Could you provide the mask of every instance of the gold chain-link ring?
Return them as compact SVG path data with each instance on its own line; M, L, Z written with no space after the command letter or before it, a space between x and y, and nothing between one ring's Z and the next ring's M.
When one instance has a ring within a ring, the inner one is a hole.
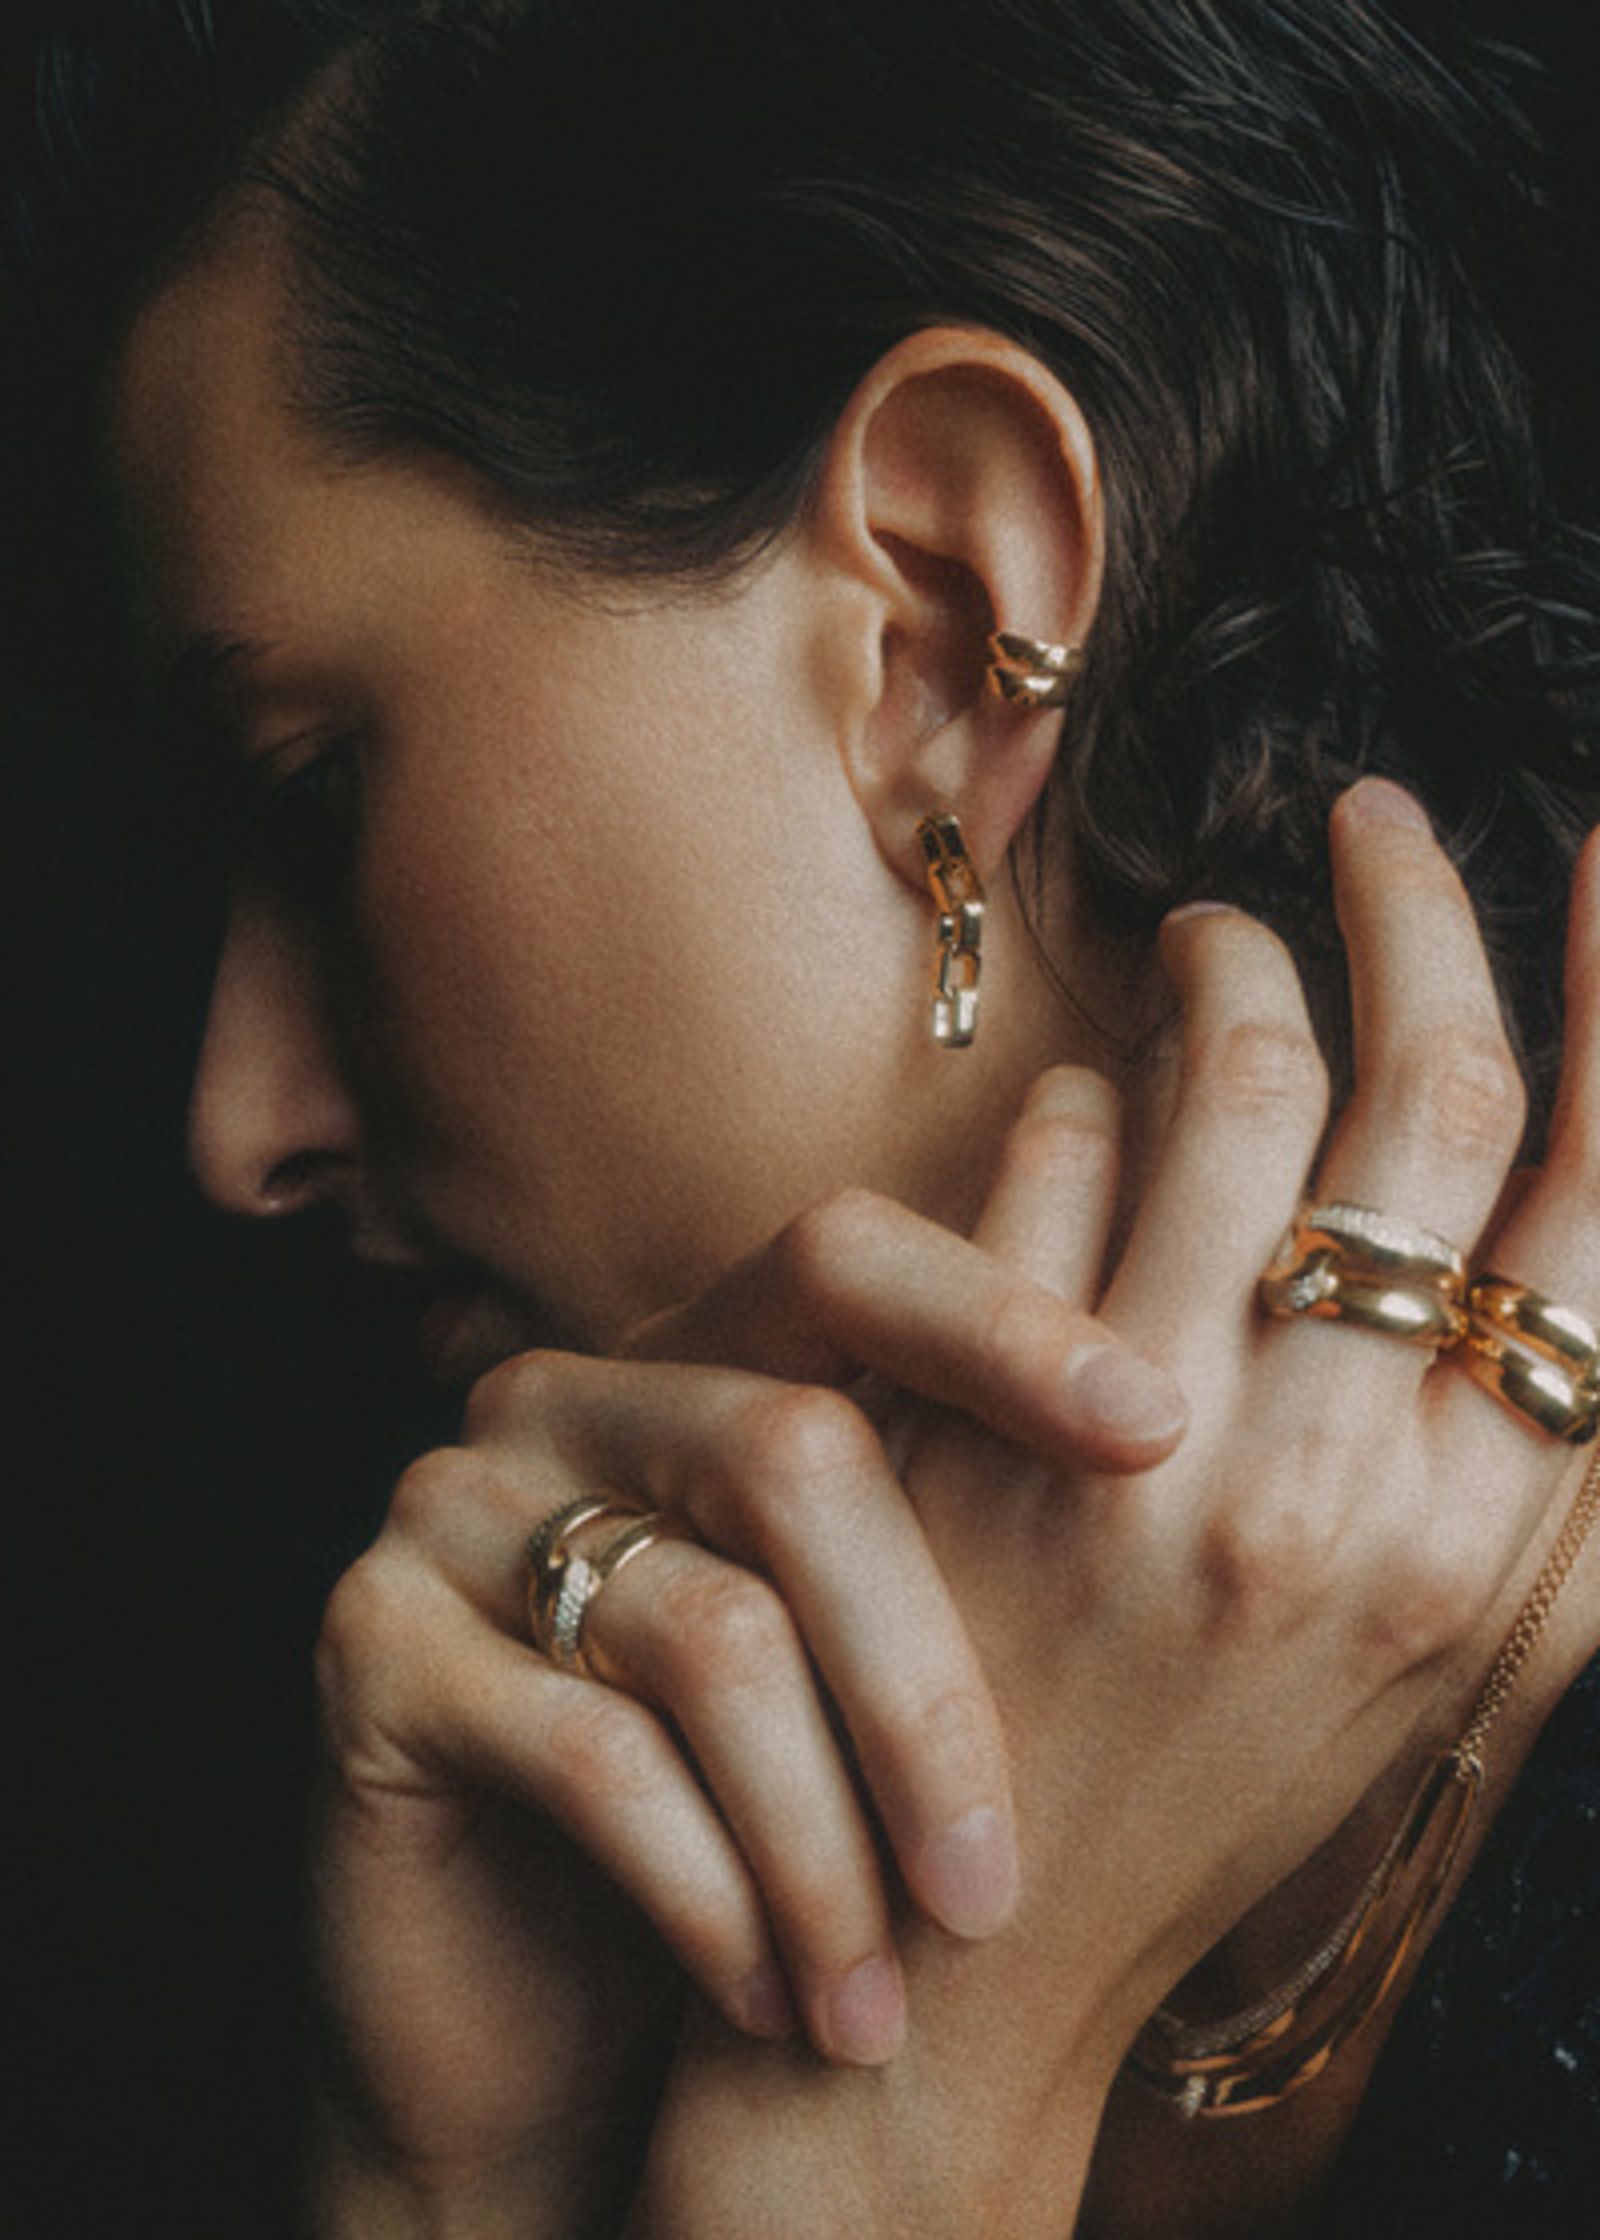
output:
M1474 1317L1459 1355L1461 1364L1483 1389L1542 1431L1575 1445L1587 1442L1600 1430L1600 1377L1577 1375L1553 1358L1513 1342L1498 1328Z
M1499 1274L1485 1273L1474 1280L1468 1290L1467 1305L1474 1327L1514 1338L1547 1360L1573 1371L1581 1382L1591 1382L1600 1377L1600 1329L1587 1315Z
M1465 1313L1457 1298L1434 1283L1412 1284L1385 1280L1350 1270L1336 1251L1324 1245L1289 1265L1275 1265L1259 1280L1258 1295L1267 1312L1284 1320L1303 1316L1344 1321L1435 1350L1455 1345L1465 1331Z

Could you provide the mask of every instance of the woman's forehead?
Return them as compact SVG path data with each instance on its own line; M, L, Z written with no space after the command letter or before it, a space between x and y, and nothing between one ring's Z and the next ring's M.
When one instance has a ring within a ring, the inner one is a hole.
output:
M203 578L223 590L234 568L269 545L272 514L296 472L305 473L305 445L284 402L281 285L272 261L245 243L192 260L165 280L139 309L109 374L106 420L112 503L119 541L129 547L142 589L162 602L192 600Z
M294 408L281 261L247 242L241 253L208 255L176 273L141 307L108 382L106 418L111 529L125 610L145 669L159 678L190 650L254 643L274 650L255 681L266 690L272 671L338 657L347 661L427 626L481 624L499 612L527 572L518 547L483 507L481 494L455 462L425 457L353 464L316 435Z

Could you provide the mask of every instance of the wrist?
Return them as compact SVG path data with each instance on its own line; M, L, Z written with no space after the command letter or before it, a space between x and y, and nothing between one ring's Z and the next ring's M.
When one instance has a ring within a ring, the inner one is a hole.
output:
M848 2231L871 2231L877 2240L1058 2240L1071 2230L1105 2106L1130 2026L1103 2031L1092 2017L1075 2024L1066 1995L1052 2003L1046 2028L1020 2015L983 1966L993 1949L959 1945L932 1932L911 1965L912 2007L907 2044L891 2063L870 2069L829 2065L802 2043L754 2045L699 2009L687 2029L650 2145L626 2240L820 2240Z

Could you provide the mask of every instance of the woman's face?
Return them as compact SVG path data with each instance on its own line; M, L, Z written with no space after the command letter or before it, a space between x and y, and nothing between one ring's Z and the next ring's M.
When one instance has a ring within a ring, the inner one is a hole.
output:
M951 1117L981 1102L980 1075L930 1048L925 1003L933 934L926 896L875 844L828 720L827 596L800 537L725 595L601 594L531 564L460 476L438 465L352 467L331 460L284 408L272 255L236 245L179 275L144 309L121 359L112 402L117 507L137 635L154 677L198 718L203 750L241 772L251 819L196 1084L191 1139L202 1184L225 1207L263 1214L331 1195L349 1210L358 1251L449 1266L473 1304L434 1315L435 1351L464 1374L535 1326L603 1345L638 1317L686 1294L836 1182L859 1179L956 1215L973 1181Z

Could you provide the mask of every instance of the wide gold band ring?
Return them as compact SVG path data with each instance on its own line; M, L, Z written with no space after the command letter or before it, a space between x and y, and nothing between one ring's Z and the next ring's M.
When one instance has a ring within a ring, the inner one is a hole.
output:
M663 1512L633 1510L601 1496L585 1496L571 1502L541 1523L529 1540L527 1550L530 1629L535 1646L562 1670L596 1676L585 1654L583 1635L588 1612L599 1593L633 1558L664 1537L686 1538L683 1528ZM609 1522L619 1525L610 1537L582 1551L570 1545L573 1534Z
M1269 1270L1259 1283L1260 1302L1272 1316L1288 1319L1304 1316L1344 1321L1435 1350L1454 1345L1463 1333L1466 1319L1458 1300L1438 1288L1409 1286L1347 1271L1335 1253L1321 1247L1294 1264Z
M1302 1212L1292 1233L1292 1250L1298 1259L1321 1247L1334 1251L1349 1270L1413 1286L1430 1285L1457 1294L1466 1281L1466 1258L1456 1246L1429 1228L1344 1201L1312 1205Z
M1467 1293L1468 1326L1460 1360L1478 1384L1540 1430L1573 1444L1584 1444L1600 1431L1600 1331L1588 1316L1500 1275L1485 1274L1474 1281Z
M1351 1202L1329 1201L1305 1205L1260 1281L1257 1295L1268 1314L1287 1319L1304 1316L1345 1321L1436 1350L1454 1345L1464 1333L1465 1258L1456 1246L1429 1228Z

